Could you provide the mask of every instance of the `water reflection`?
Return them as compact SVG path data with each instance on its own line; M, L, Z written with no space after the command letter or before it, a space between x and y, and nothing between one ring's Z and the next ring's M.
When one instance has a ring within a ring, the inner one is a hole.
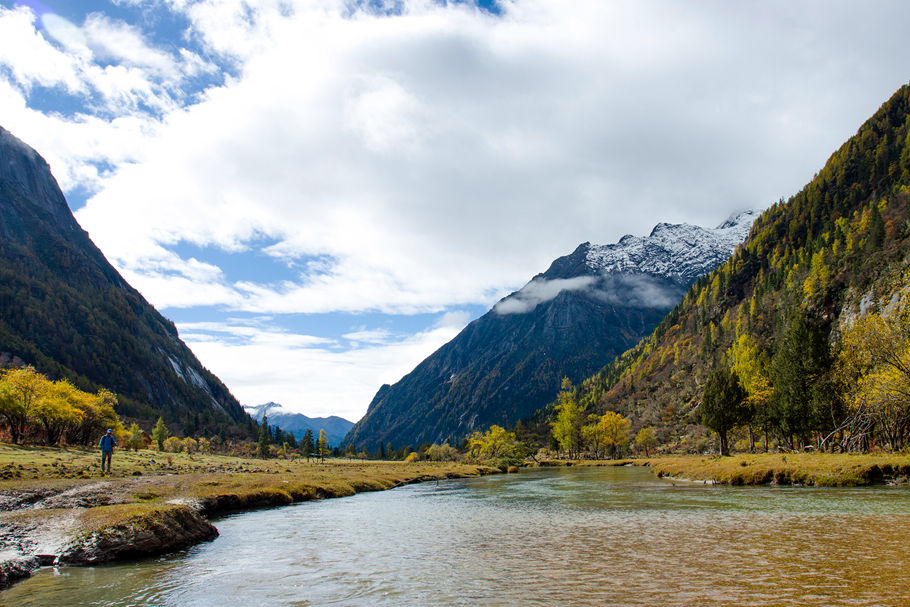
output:
M389 491L234 516L215 522L222 534L217 540L168 558L131 564L85 569L46 570L0 595L0 605L163 605L196 606L219 605L654 605L910 605L910 490L904 488L811 489L807 488L733 488L674 484L653 478L647 470L632 468L530 470L521 474L417 485Z

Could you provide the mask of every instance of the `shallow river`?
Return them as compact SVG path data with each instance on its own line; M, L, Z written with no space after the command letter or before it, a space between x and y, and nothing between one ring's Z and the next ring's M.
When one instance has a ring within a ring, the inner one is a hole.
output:
M776 487L715 487L658 480L643 468L570 468L526 471L519 474L425 484L232 516L215 522L221 534L216 540L168 557L128 564L90 568L47 568L0 594L2 606L154 605L163 606L396 605L910 605L910 488L821 489Z

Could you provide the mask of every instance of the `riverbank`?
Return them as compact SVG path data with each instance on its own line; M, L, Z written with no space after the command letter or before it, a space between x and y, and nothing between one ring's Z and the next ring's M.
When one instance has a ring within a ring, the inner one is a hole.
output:
M115 453L112 475L99 475L97 452L80 449L26 448L0 444L0 544L0 588L31 573L41 565L57 564L88 565L153 555L177 550L217 537L217 530L207 519L226 512L283 505L309 500L346 496L365 491L376 491L428 480L477 476L496 472L483 466L449 463L366 462L345 460L307 461L303 459L262 460L224 456L169 454L152 451Z
M540 460L537 466L568 466L589 467L612 466L647 466L659 477L680 481L691 481L709 484L744 485L792 485L838 487L848 487L881 484L910 485L910 454L838 454L818 453L770 454L737 454L730 456L669 455L650 458L632 458L609 460Z
M839 454L817 453L791 453L787 454L738 454L726 457L714 456L668 456L631 461L636 464L649 466L657 476L683 480L735 485L757 485L770 484L839 487L879 484L907 484L910 480L910 455L894 454Z

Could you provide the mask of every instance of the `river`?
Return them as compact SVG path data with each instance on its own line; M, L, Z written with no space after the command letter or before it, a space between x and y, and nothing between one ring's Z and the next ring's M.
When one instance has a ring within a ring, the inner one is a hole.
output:
M46 606L257 606L352 605L356 606L505 605L910 605L910 487L889 487L821 489L796 487L721 487L655 479L646 468L541 468L515 474L414 485L392 490L235 515L215 521L221 537L181 553L139 562L90 568L47 568L0 594L0 605L11 607Z

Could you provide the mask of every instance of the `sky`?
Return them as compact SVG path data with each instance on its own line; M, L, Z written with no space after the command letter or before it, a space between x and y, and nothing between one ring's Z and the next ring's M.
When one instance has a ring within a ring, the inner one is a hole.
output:
M119 272L178 327L182 338L245 406L273 401L310 416L336 415L359 420L381 383L394 383L472 320L583 242L612 243L625 234L647 234L658 221L714 227L739 210L762 209L797 192L880 105L910 78L910 49L905 42L910 3L837 1L487 0L483 2L428 0L0 0L0 123L47 159L79 222Z

